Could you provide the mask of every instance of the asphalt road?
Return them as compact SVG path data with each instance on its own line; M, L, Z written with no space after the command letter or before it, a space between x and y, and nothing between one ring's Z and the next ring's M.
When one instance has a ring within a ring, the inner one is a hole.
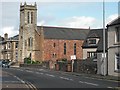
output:
M82 76L76 76L69 74L67 74L63 72L54 71L43 69L34 69L18 68L3 68L2 71L11 74L15 77L19 78L21 82L27 82L31 84L35 89L35 87L38 88L109 88L118 87L118 82L116 81L105 80L88 77ZM3 78L3 82L6 81L6 78ZM14 78L12 77L10 78L8 79L11 80ZM13 81L15 81L14 79Z

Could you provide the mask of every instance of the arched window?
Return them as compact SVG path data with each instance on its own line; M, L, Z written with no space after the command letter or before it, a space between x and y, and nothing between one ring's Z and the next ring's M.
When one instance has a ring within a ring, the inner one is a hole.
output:
M33 12L31 12L31 25L33 22Z
M66 43L64 43L64 55L66 55Z
M74 55L76 55L76 42L74 45Z
M28 46L31 47L33 46L33 38L31 37L29 38L28 39Z

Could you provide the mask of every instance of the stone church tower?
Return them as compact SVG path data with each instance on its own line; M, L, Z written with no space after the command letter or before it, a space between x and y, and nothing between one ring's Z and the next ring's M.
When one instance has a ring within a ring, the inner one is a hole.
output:
M35 57L36 46L35 48L36 43L35 40L36 40L35 37L36 37L35 33L37 30L37 7L36 3L33 5L27 5L25 1L24 5L23 6L21 2L20 9L20 19L19 34L19 48L18 55L19 53L18 58L19 62L22 63L24 62L24 58L28 58L29 57L33 60L37 59Z

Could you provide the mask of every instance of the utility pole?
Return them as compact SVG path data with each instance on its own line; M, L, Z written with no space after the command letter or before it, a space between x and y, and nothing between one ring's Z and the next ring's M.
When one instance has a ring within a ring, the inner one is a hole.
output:
M105 68L106 69L105 65L106 63L105 64L106 57L105 53L106 55L105 50L105 0L103 0L103 73L104 77L106 74L105 70L106 72Z

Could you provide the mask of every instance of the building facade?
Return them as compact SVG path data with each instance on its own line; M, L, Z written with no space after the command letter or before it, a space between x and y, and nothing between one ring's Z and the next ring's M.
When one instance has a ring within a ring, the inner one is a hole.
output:
M0 43L0 49L1 47L0 52L0 59L3 59L1 60L5 59L9 60L13 62L17 62L18 60L18 37L20 36L17 35L13 37L8 38L8 34L7 33L3 35L5 36L0 38L2 38L2 39Z
M20 19L19 36L19 48L18 52L19 56L18 58L20 63L24 63L24 58L26 58L30 57L32 59L30 60L39 61L47 61L51 60L54 61L65 58L68 60L71 60L71 56L74 55L79 59L82 59L83 53L82 49L82 45L85 39L86 38L89 31L89 29L79 29L69 28L59 27L41 26L37 26L37 7L36 3L33 5L27 5L25 2L23 6L21 3L20 8Z
M107 57L106 57L104 61L103 59L103 29L91 29L86 39L83 44L82 49L83 47L83 59L91 59L95 62L97 63L97 74L106 75L107 75ZM107 30L105 30L105 37L106 35L105 39L106 43L105 42L105 47L106 51L105 49L106 55L107 56Z
M119 76L120 72L120 16L107 25L108 33L108 75L115 76Z

